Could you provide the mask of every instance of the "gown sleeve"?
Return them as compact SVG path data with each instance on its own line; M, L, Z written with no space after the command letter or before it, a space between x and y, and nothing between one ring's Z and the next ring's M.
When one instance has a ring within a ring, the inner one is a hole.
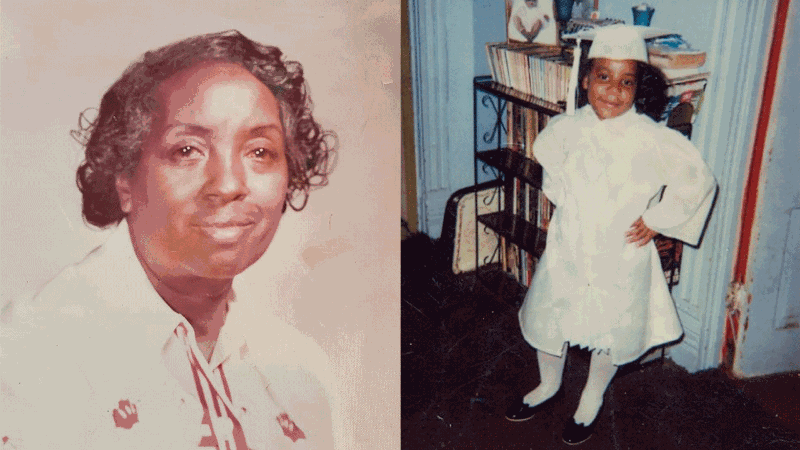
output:
M662 199L646 211L642 217L648 227L666 236L678 239L694 246L698 244L707 218L710 213L713 203L716 181L710 169L703 160L697 148L681 134L668 128L661 128L662 132L657 147L657 169L661 174L666 186Z
M533 154L538 162L543 168L543 178L542 189L548 199L557 206L562 203L563 196L565 192L565 188L562 173L564 164L567 154L563 137L561 132L566 124L562 122L571 118L567 116L558 116L553 118L537 137L533 146Z

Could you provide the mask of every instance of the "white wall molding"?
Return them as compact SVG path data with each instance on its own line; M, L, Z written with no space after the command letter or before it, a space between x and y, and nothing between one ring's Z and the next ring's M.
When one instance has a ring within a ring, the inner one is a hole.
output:
M674 296L689 338L671 350L671 358L691 372L719 366L725 319L725 300L732 273L739 231L740 208L748 170L753 138L760 105L762 83L775 0L743 0L735 2L718 0L714 25L714 36L712 46L708 53L709 67L711 74L699 123L694 140L718 178L719 191L715 208L701 247L696 250L687 248L682 265L682 282L675 288ZM687 317L697 317L697 322L693 323Z
M414 117L414 132L418 194L417 205L420 219L419 227L421 231L427 232L427 196L432 183L436 182L437 177L430 177L431 163L439 165L437 159L432 161L425 149L440 147L439 135L431 130L436 130L438 122L437 110L430 106L436 102L430 94L437 92L432 87L436 80L433 74L438 72L437 67L439 60L440 46L434 45L442 39L437 39L438 31L433 25L433 19L438 13L439 2L434 1L428 2L416 0L410 0L408 4L409 12L409 29L411 56L411 71Z
M433 237L439 237L446 202L450 195L458 189L472 183L472 105L471 82L474 70L472 4L456 0L409 0L409 25L411 45L411 73L413 92L414 124L417 166L419 229Z

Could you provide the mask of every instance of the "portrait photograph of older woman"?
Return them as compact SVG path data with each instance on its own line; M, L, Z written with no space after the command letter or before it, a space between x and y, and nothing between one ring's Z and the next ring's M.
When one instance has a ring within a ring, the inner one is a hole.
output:
M43 9L44 2L12 2L3 5L2 170L7 187L2 194L2 325L0 434L5 448L395 448L399 446L399 253L397 219L399 215L399 3L382 1L343 5L330 0L309 8L276 4L266 8L257 2L221 3L190 10L149 0L135 12L121 2L68 2Z

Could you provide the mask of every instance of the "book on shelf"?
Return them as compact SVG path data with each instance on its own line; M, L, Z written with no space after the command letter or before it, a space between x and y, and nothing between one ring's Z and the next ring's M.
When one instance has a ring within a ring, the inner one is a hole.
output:
M504 272L508 272L507 246L507 241L505 237L501 236L500 237L499 250L501 269Z
M516 152L525 157L534 161L533 144L539 132L547 123L550 116L509 102L506 113L507 126L506 145L509 151ZM541 229L545 229L548 223L551 211L550 203L542 191L518 178L514 178L510 185L511 193L506 202L507 211ZM521 284L528 286L538 261L536 257L505 238L501 238L500 246L502 269Z
M572 58L570 49L561 47L538 44L510 44L506 42L486 43L487 56L493 80L501 84L552 103L557 103L566 99L567 88Z
M507 127L508 133L506 142L509 149L525 154L527 147L525 123L526 119L526 115L525 108L521 108L514 104L510 104L507 109Z
M526 108L525 111L524 137L525 149L525 156L529 159L536 161L533 152L533 145L534 141L538 135L539 117L546 115L540 114L534 110Z
M514 215L520 217L526 217L529 206L526 198L527 188L528 185L518 178L514 179L515 186L514 188L516 196L515 199L515 210Z
M661 69L667 79L667 93L668 101L664 112L661 117L661 120L667 120L677 106L683 103L692 105L690 122L694 122L701 107L707 82L709 76L709 72L704 72L697 69Z
M536 267L537 259L533 257L532 253L526 253L526 270L524 274L524 279L523 284L526 286L530 286L532 279L532 277Z
M520 280L519 275L519 253L520 249L517 245L511 242L506 241L506 254L507 268L506 272L518 281Z

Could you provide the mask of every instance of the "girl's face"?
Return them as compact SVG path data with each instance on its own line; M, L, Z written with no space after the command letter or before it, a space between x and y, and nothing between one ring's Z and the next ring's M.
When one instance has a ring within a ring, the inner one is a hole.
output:
M594 60L589 74L582 79L582 87L587 90L588 100L597 115L601 120L618 117L629 110L633 105L637 88L637 62L633 60L614 60L601 58Z

